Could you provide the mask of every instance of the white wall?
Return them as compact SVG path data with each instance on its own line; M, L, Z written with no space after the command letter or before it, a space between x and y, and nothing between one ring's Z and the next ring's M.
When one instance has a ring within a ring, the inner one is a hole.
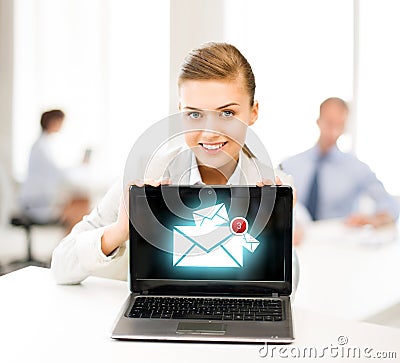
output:
M106 179L110 181L122 174L127 155L137 137L152 123L168 115L169 67L169 2L164 0L149 0L144 2L125 0L38 0L32 1L14 0L16 18L14 100L14 176L23 181L26 171L30 147L40 132L39 120L42 112L52 108L60 108L67 113L62 135L71 143L66 153L77 161L81 159L85 148L93 148L92 163L96 169L99 181Z
M284 1L264 0L238 0L232 1L226 0L225 27L225 39L238 46L252 66L257 85L256 96L260 105L259 121L253 126L269 151L272 161L276 165L283 159L313 146L318 136L317 121L320 102L329 97L336 96L351 102L353 93L352 75L353 69L353 2L346 0L288 0Z
M400 150L399 137L400 133L399 92L400 78L400 2L396 0L374 0L372 1L360 1L360 28L359 107L357 129L358 140L357 145L358 156L369 165L384 182L389 192L400 195L400 173L398 169Z
M12 102L13 80L13 0L0 0L0 164L8 174L11 172L12 162Z
M170 46L170 100L169 105L170 113L176 113L178 104L177 77L180 64L182 63L186 54L191 50L208 41L224 41L224 0L171 0L170 3Z
M113 140L127 136L131 143L148 122L157 120L177 110L177 74L179 66L189 50L207 41L227 41L237 45L253 66L257 83L256 95L260 102L260 117L255 127L268 147L273 163L277 164L282 158L308 147L315 141L317 134L315 123L319 104L325 97L336 96L352 101L353 27L353 2L346 0L312 0L279 2L270 0L174 0L159 2L146 2L147 10L133 11L136 2L119 0L119 10L109 11L111 2L83 1L72 0L67 2L59 0L69 7L64 14L58 10L62 20L53 22L54 34L78 10L86 21L78 21L76 30L64 31L62 41L71 41L64 37L75 34L77 42L71 45L71 51L76 53L74 62L79 65L79 59L83 60L84 69L78 70L95 89L95 94L81 87L73 97L82 97L81 110L87 110L79 115L71 108L69 132L73 135L77 126L92 137L95 148L102 149L96 140L109 137ZM361 20L361 54L371 62L360 64L362 76L368 74L375 84L372 88L365 77L360 96L368 107L360 110L357 125L359 151L362 158L378 171L384 182L390 180L390 192L399 193L397 181L387 164L393 165L395 160L390 156L396 153L396 131L396 75L390 72L383 80L380 76L387 65L394 69L398 54L395 46L398 30L395 26L398 12L392 11L396 2L392 0L370 2L362 8L361 16L369 16L372 25L376 19L387 25L367 30ZM35 78L42 88L51 83L51 78L41 78L43 69L51 69L51 64L41 65L33 62L24 77L13 79L13 41L18 34L14 34L13 11L16 1L0 0L0 151L1 164L11 176L12 162L12 139L19 140L20 135L30 129L30 134L20 153L26 160L30 145L38 131L38 118L42 110L30 108L30 104L41 90L29 87L25 79ZM93 37L99 42L89 47L98 47L97 59L86 60L86 38L79 39L79 29L90 27ZM29 43L17 60L26 64L30 61L29 54L35 47L39 53L46 47L46 39L51 41L51 33L38 44L37 39ZM113 144L107 143L103 156L110 159L126 153L126 143ZM155 7L168 22L169 33L157 33L155 20L151 16ZM47 105L64 106L57 103L58 93L69 84L62 84L46 93ZM38 0L24 4L25 11L36 4L43 4L33 10L37 13L49 13L48 0ZM12 97L14 80L19 85L21 104L12 112ZM125 75L120 72L138 60L141 65L133 72ZM87 19L83 16L88 8L96 17ZM12 118L20 120L13 133ZM385 144L371 153L371 145ZM151 110L136 118L137 111ZM37 30L38 21L32 23L32 29ZM380 135L375 141L367 135ZM385 57L370 57L381 52ZM155 108L151 97L156 97L157 103ZM94 12L97 3L103 5ZM384 116L379 113L383 110L388 110ZM154 78L154 71L161 75ZM392 49L389 55L385 49ZM381 134L388 129L389 133Z
M13 0L0 0L0 227L8 222L8 215L12 205L13 197L12 193L13 187L11 179L12 165L12 101L13 79Z

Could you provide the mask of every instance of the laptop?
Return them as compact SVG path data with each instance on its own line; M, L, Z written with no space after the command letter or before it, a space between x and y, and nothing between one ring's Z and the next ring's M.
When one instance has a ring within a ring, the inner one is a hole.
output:
M291 343L294 339L290 296L292 288L292 189L288 186L213 186L195 185L191 186L130 187L130 243L129 283L131 292L114 324L111 337L115 339L131 340L182 341Z

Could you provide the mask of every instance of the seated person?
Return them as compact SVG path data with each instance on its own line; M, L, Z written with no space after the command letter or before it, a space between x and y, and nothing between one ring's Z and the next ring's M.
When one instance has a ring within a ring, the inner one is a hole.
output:
M32 147L29 160L28 173L27 177L22 187L20 198L20 206L22 213L35 222L42 223L62 222L65 225L67 233L85 214L89 213L89 201L85 192L81 190L78 175L78 169L83 171L84 167L72 168L68 168L63 165L61 152L65 152L65 150L61 150L59 141L58 134L63 124L65 116L62 110L50 110L42 114L40 124L41 122L42 133ZM83 164L87 164L87 160L83 160ZM85 173L80 173L81 178Z
M320 105L320 115L317 122L320 131L320 135L317 144L309 150L294 156L282 162L281 167L284 171L293 176L296 184L298 201L306 207L312 219L316 220L332 218L345 218L347 224L353 226L372 225L376 227L396 220L399 215L399 205L395 198L388 194L383 185L367 165L351 154L340 151L337 146L337 140L344 133L349 111L348 105L341 98L329 98ZM365 195L371 197L375 203L375 214L364 214L356 212L360 197Z

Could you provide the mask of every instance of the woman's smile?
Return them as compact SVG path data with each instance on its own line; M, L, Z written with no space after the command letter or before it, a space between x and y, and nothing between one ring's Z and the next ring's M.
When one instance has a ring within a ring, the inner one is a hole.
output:
M208 153L214 154L217 153L223 149L228 142L226 140L225 142L211 143L199 143L199 144L202 148L204 150Z

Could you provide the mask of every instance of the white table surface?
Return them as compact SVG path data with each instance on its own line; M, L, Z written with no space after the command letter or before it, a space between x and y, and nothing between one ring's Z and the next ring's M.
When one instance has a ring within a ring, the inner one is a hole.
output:
M308 228L303 241L296 249L298 254L300 266L300 280L295 299L296 305L321 313L352 320L363 320L400 302L400 240L397 225L390 225L379 229L367 228L348 228L339 220L313 222Z
M262 345L242 344L222 344L147 342L129 342L115 341L109 338L111 327L128 293L127 282L92 277L75 286L58 286L54 282L50 271L42 268L31 267L0 277L0 361L5 363L18 362L183 362L222 361L226 362L285 361L310 361L310 359L286 358L278 358L287 355L292 356L298 354L291 348L307 353L312 348L318 349L319 354L326 348L339 347L332 355L341 354L338 336L344 336L349 340L343 347L371 348L370 354L381 352L395 352L398 358L385 360L392 362L400 360L400 330L369 324L336 319L313 313L295 306L294 311L296 342L290 345L280 346L269 346L268 357L260 358L259 351ZM319 360L336 362L342 359L334 358L325 349L325 358ZM270 355L272 347L278 349L283 347L287 350L280 353L275 350L273 360ZM345 361L363 362L367 360L363 359L345 359Z

